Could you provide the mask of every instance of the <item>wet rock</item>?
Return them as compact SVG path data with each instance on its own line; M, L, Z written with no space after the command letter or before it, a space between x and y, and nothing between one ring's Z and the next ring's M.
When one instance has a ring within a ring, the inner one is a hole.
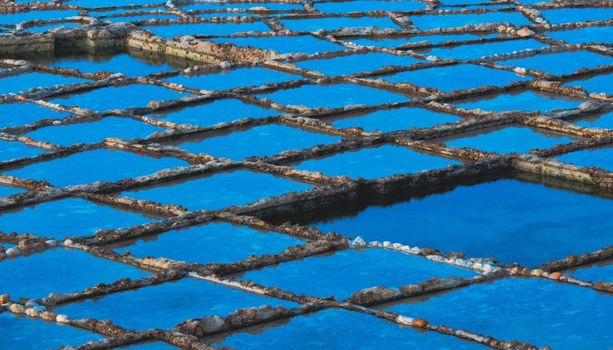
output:
M357 292L353 294L346 299L346 303L347 302L360 305L371 305L379 302L393 300L401 295L400 291L387 288L383 286L377 286L369 288Z
M202 327L204 332L207 333L212 333L218 331L222 329L225 323L223 318L218 316L213 316L202 319L201 326Z
M10 299L10 298L9 294L1 294L0 297L0 305L6 304Z
M424 319L418 318L414 319L411 324L413 325L412 326L420 328L424 328L428 326L428 321Z
M595 282L593 287L597 290L602 291L609 293L613 293L613 283L609 283L600 281L596 282Z

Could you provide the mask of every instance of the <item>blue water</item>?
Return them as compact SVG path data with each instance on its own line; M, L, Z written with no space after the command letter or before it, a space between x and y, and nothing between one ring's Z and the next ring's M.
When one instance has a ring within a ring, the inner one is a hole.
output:
M420 52L425 55L431 55L443 58L468 59L475 59L484 56L491 56L497 54L501 54L510 53L527 49L535 49L547 46L546 45L533 39L527 39L523 40L515 40L480 44L464 45L452 47L444 47L434 48L428 51Z
M489 13L475 14L458 14L436 15L410 16L411 21L421 30L428 30L436 28L442 28L461 27L468 24L472 24L508 22L512 23L514 25L530 25L531 23L528 19L518 12L504 13L506 12L487 12Z
M331 122L332 125L339 128L360 127L369 132L376 130L387 132L415 128L428 128L438 124L455 122L461 120L457 116L435 112L422 108L408 108L403 108L382 110L366 114L343 116Z
M540 10L541 13L546 20L553 24L562 23L566 23L584 21L592 21L612 19L613 17L613 9L609 8L571 8L567 9L560 9Z
M56 23L48 25L37 26L26 28L27 31L35 33L42 33L53 29L62 27L69 28L75 28L79 26L79 23L65 22L63 23Z
M329 76L338 75L352 74L360 72L372 71L382 67L391 65L398 66L408 66L421 61L409 56L401 56L384 53L372 53L368 54L358 54L325 59L319 59L297 62L297 66L304 69L317 71Z
M412 348L445 350L458 349L481 349L482 347L476 344L462 341L454 337L441 335L434 332L419 332L409 327L400 327L390 322L365 314L336 309L330 309L281 321L276 325L258 328L230 334L224 338L216 339L219 345L245 349L285 349L300 350L321 349L352 350L357 348L364 349L387 349Z
M270 125L257 126L246 130L232 132L230 134L196 140L190 140L177 146L180 148L193 153L205 153L218 157L229 158L233 160L241 160L249 156L271 156L280 153L284 151L308 148L316 145L333 143L342 140L337 136L332 136L304 130L282 125L272 124ZM232 148L227 146L232 144Z
M487 111L491 111L500 112L508 110L539 111L543 112L555 109L568 109L578 107L583 101L566 98L558 95L548 94L528 90L517 93L509 93L497 95L489 95L476 100L472 99L467 102L458 101L454 103L457 107L467 109L479 109Z
M39 120L50 118L60 118L64 116L62 113L51 110L32 103L24 102L26 103L18 103L0 104L0 128L22 125L33 123Z
M610 220L602 220L613 215L611 200L547 187L543 185L506 179L472 186L460 186L451 191L385 206L370 206L358 212L335 217L333 212L319 219L304 219L304 223L314 225L325 232L334 231L352 237L360 235L369 241L373 240L398 242L414 246L435 248L444 251L464 251L468 257L495 257L504 263L518 262L526 266L532 266L571 255L594 251L610 244L613 224Z
M174 83L184 85L185 87L194 88L202 90L222 90L245 86L260 85L268 83L277 83L301 78L292 74L284 73L273 70L262 68L240 68L215 74L208 74L193 76L186 76L180 75L164 80Z
M56 348L63 345L72 345L77 346L89 341L98 340L102 338L101 336L84 330L68 326L45 321L38 319L35 320L24 317L15 316L7 312L0 313L0 327L3 331L0 334L0 344L8 349L33 350Z
M570 44L575 44L587 42L604 43L613 43L613 30L609 27L587 27L578 29L557 31L555 32L545 33L545 35L558 40L563 40Z
M187 24L176 24L152 26L144 26L143 28L150 31L154 34L162 37L169 38L180 35L227 35L240 32L267 32L271 30L267 25L262 22L254 22L252 23L243 23L239 24L233 23L209 23Z
M598 167L609 171L613 171L613 147L604 147L602 148L598 148L579 151L569 153L556 157L556 159L567 163L569 163L580 166L591 167Z
M502 86L507 85L512 82L529 79L507 71L492 69L476 65L462 64L460 65L455 65L431 68L413 71L408 71L388 76L381 77L381 79L394 83L410 83L422 87L433 87L445 92L462 89L475 88L482 86Z
M463 329L492 336L504 340L519 340L539 346L548 345L555 349L604 349L610 347L613 341L609 319L613 308L613 298L586 288L556 283L548 280L507 278L490 283L474 285L452 292L432 297L420 303L412 300L385 309L407 315L426 318L432 323ZM500 321L504 314L504 322Z
M613 264L611 260L609 260L604 262L581 267L576 269L564 272L564 273L573 277L581 280L594 282L599 281L609 282L609 283L613 282Z
M8 141L0 140L0 162L8 161L13 159L36 156L45 152L39 148L30 147L23 143L18 141Z
M135 5L149 4L153 2L150 0L129 0L125 1L115 0L70 0L68 3L72 5L92 8L118 6Z
M54 67L78 69L82 72L89 73L94 73L102 71L116 73L122 73L128 76L143 76L155 73L173 70L165 63L154 63L141 60L125 53L121 53L113 56L96 56L85 59L81 56L71 57L57 57L54 61L46 64Z
M541 2L545 2L542 0L520 0L519 2L522 4L535 4Z
M27 136L35 140L49 142L56 145L67 146L79 143L85 143L90 144L99 142L106 138L119 138L123 139L138 138L143 138L154 132L163 130L154 126L128 118L107 117L99 121L55 126L50 126L36 130L27 134Z
M123 278L139 278L147 276L146 273L128 265L96 257L79 250L69 250L62 248L56 248L41 253L4 260L0 265L0 274L12 277L0 279L0 293L7 293L11 295L12 299L17 300L22 297L31 298L40 298L48 296L49 292L60 293L78 292L101 283L110 283Z
M77 198L69 198L50 202L45 202L34 206L7 212L2 212L0 216L0 231L6 232L28 233L40 236L58 239L63 239L69 236L81 236L90 235L99 229L119 228L142 224L155 220L134 213L123 211Z
M294 191L303 191L311 188L311 186L303 183L299 183L285 178L276 177L272 175L241 170L225 173L218 173L211 176L188 180L169 184L165 184L137 191L123 193L125 196L157 202L179 204L191 210L210 209L218 209L232 205L242 205L270 196L283 194Z
M193 14L192 15L198 18L230 18L230 17L234 18L238 17L243 18L248 18L259 19L259 16L255 15L255 16L248 13L223 12L213 12L215 13Z
M181 98L185 94L161 86L140 84L133 84L117 87L106 87L74 94L58 96L47 100L51 102L69 106L77 106L83 108L87 108L96 111L103 111L108 109L145 108L150 101L173 100Z
M613 87L611 83L612 75L599 75L583 80L578 80L565 84L571 86L579 86L591 93L600 93L613 94Z
M444 34L439 35L415 36L400 38L393 38L377 39L363 38L355 39L353 38L345 39L361 45L382 47L387 48L393 48L404 44L427 41L433 44L437 44L446 41L454 41L471 40L479 38L479 36L472 34Z
M488 152L507 153L525 153L532 149L548 149L555 145L560 144L574 142L570 138L556 134L548 134L540 132L536 129L531 129L526 127L512 126L485 130L484 131L453 139L445 142L446 145L457 148L468 147Z
M166 121L182 124L190 124L205 127L209 127L221 123L230 122L245 118L259 118L277 115L279 113L273 109L261 107L257 105L247 104L238 99L222 99L197 105L191 105L178 110L165 110L149 115L152 117L162 118Z
M0 197L4 197L20 193L26 192L26 190L12 187L6 186L2 183L0 183Z
M173 158L155 158L138 155L125 151L100 149L91 151L81 152L66 157L29 165L23 168L5 172L6 175L39 180L44 179L54 185L61 187L71 185L90 183L96 181L108 181L113 182L125 178L151 174L162 169L189 165L184 161Z
M235 8L242 9L249 9L259 7L263 7L270 10L280 11L299 10L304 10L303 6L299 4L280 3L270 2L237 3L226 3L223 1L218 1L216 2L212 1L208 3L198 3L180 6L183 10L187 11L198 10L223 10L228 8L235 9Z
M380 146L380 147L361 149L363 150L345 152L320 159L308 160L301 163L293 167L298 169L321 172L329 176L340 176L344 175L354 178L360 177L370 179L406 173L414 173L426 170L442 168L450 165L461 164L460 162L420 153L404 147L389 145Z
M300 105L313 108L320 107L336 108L356 104L364 104L371 105L406 101L410 98L383 90L351 84L335 84L333 85L305 85L297 88L281 90L269 94L258 96L262 98L267 98L278 103L288 105Z
M34 72L26 73L18 75L0 78L0 94L17 93L24 92L32 88L45 87L49 87L60 84L72 84L85 82L86 80L74 77L70 77L54 74Z
M244 226L240 226L223 223L214 222L185 229L171 231L157 235L142 238L134 244L116 249L117 252L130 251L133 256L140 257L151 256L156 257L164 257L180 261L205 264L211 262L226 263L245 259L252 255L276 254L290 246L302 244L301 240L282 234L268 231L260 231ZM219 242L224 242L220 246Z
M375 11L379 10L388 11L406 11L421 10L425 9L425 4L417 1L383 1L361 0L349 2L333 2L315 3L315 9L326 13L336 13L359 12Z
M587 127L596 128L613 129L613 112L609 112L595 117L588 118L573 122L577 125Z
M107 22L115 23L124 22L133 22L143 20L177 20L179 17L169 14L145 14L143 15L124 16L112 17L103 18L100 20Z
M79 13L75 10L45 10L43 11L33 11L23 12L12 14L0 14L0 24L4 24L8 25L13 24L18 24L25 21L42 20L62 19L68 17L76 16Z
M557 75L572 73L577 70L583 68L593 68L597 66L613 64L613 59L609 57L586 51L574 51L572 52L565 52L549 54L540 54L535 56L523 58L499 61L500 64L509 66L520 67L538 70Z
M441 3L441 5L457 5L472 4L476 4L483 3L486 1L480 0L442 0Z
M123 14L136 11L165 11L167 7L163 6L156 6L144 8L134 9L128 9L121 7L113 9L109 9L109 2L103 2L103 0L100 0L100 4L101 5L87 10L89 15L99 17L103 16L112 15ZM123 3L114 6L126 6L124 1ZM100 6L103 6L105 7L105 9L101 9Z
M481 9L490 10L501 9L511 7L507 4L501 4L487 3L484 5L480 5L476 4L478 2L483 2L480 0L467 1L459 0L462 2L470 3L460 8L465 9ZM441 2L441 6L436 9L440 11L443 10L451 10L455 11L459 9L459 8L455 6L451 6ZM471 3L475 3L475 4L470 4Z
M256 307L263 305L294 307L298 305L286 301L248 293L238 290L204 281L186 278L175 282L168 282L161 284L109 295L104 297L58 307L54 311L67 314L74 318L83 317L112 320L114 323L130 329L169 328L185 320L213 315L224 316L239 308Z
M252 281L268 287L276 287L299 294L322 297L333 296L338 300L342 300L354 293L363 289L375 286L385 286L389 288L397 288L405 284L418 283L433 277L443 278L450 276L469 277L476 274L472 271L445 264L436 263L424 258L393 251L380 249L367 249L365 250L349 250L336 252L332 255L324 255L288 262L258 270L249 271L243 274L239 279Z
M126 349L147 350L176 350L177 348L166 343L160 342L148 342L146 343L141 343L128 346L124 347L119 347L115 349Z
M393 29L398 30L402 29L387 17L360 17L356 18L348 17L331 17L327 18L317 18L295 19L284 19L279 21L289 29L289 30L297 32L313 32L324 29L329 31L339 29L343 27L349 28L362 27L376 27L379 29Z

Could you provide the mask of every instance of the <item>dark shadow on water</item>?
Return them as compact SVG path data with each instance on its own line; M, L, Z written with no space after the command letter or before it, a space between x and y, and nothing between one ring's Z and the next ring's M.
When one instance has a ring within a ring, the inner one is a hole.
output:
M382 195L375 195L358 191L358 199L349 199L323 205L316 209L307 211L296 211L277 216L273 214L264 213L259 217L273 224L280 224L288 222L296 224L308 225L315 222L323 224L344 217L353 217L371 206L387 207L402 202L420 200L432 195L447 193L464 186L474 186L506 179L514 179L529 183L540 184L552 189L581 193L608 199L613 199L613 193L608 193L595 186L587 184L556 179L544 176L510 170L497 172L441 183L436 185L410 189Z
M247 333L253 335L261 334L269 330L274 328L281 327L290 323L293 318L284 318L270 322L245 328L235 332L230 332L222 333L203 338L203 342L207 344L219 344L223 343L226 339L236 334L241 333ZM295 317L306 317L302 315L300 315Z
M165 64L174 69L184 69L196 65L203 65L203 63L172 56L166 56L160 53L143 51L128 47L123 48L101 49L92 50L85 48L79 51L73 48L67 49L57 49L53 52L24 53L16 55L0 55L0 59L20 59L27 60L35 64L39 64L43 65L55 63L59 61L87 61L100 63L110 61L113 57L123 54L127 54L131 57L147 65L156 66Z

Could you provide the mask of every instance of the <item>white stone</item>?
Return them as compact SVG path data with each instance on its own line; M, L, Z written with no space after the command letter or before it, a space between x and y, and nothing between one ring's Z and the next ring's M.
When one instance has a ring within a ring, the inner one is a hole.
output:
M10 312L18 314L22 314L25 312L25 308L24 306L20 304L14 303L9 306L9 311L12 311Z
M534 32L528 28L521 28L521 29L517 31L517 35L521 37L524 37L529 36L534 34Z
M36 309L32 308L29 308L25 310L25 314L30 317L36 318L39 317L39 313Z
M363 238L361 236L357 236L351 243L351 247L363 247L367 246L367 244Z
M224 319L222 317L216 316L212 316L204 319L204 321L203 328L208 332L213 332L218 331L222 329L225 323Z
M63 314L58 314L56 317L56 321L60 323L68 323L70 320L67 315Z
M413 320L414 319L409 317L401 315L398 315L396 319L397 322L404 325L412 325Z
M7 249L5 253L6 253L7 256L12 257L17 256L21 254L21 250L19 248L15 247L10 247L12 248Z

